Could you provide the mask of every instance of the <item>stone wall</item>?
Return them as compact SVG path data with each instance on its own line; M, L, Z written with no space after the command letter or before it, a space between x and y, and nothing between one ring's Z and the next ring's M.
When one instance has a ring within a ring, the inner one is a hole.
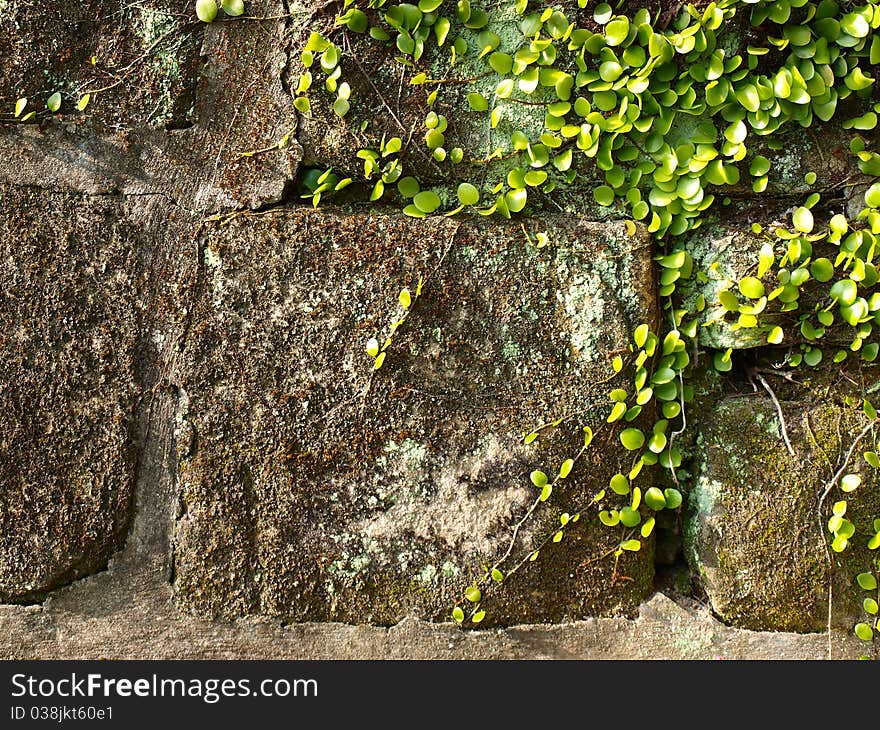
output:
M331 205L313 209L300 199L301 165L342 160L352 132L339 120L316 117L299 129L290 90L305 32L279 0L256 0L251 14L275 20L199 24L188 3L160 0L131 5L110 0L55 4L39 14L27 3L9 0L0 36L2 107L64 89L63 110L33 126L0 121L0 653L2 657L541 657L800 658L861 655L865 648L851 637L856 566L827 555L815 501L854 428L837 368L817 367L802 383L774 382L797 455L787 454L776 409L764 390L752 391L747 372L772 365L774 354L706 320L697 356L708 362L714 348L738 347L736 370L721 377L706 367L682 442L686 460L678 475L687 500L679 516L666 515L644 550L609 559L616 540L590 514L549 554L520 571L491 600L486 624L505 629L464 632L445 622L464 588L509 544L512 528L536 496L528 472L554 469L582 443L581 423L603 420L614 373L610 366L639 323L660 324L653 244L642 225L634 229L573 193L556 212L516 220L403 217L396 206ZM700 266L719 260L731 276L749 269L756 246L748 223L780 220L805 189L778 179L769 203L756 203L744 190L688 243ZM611 431L601 435L544 512L519 536L526 549L630 462ZM811 169L843 181L853 170L834 149L846 135L830 128L791 142L791 180ZM424 287L377 372L363 347L401 313L396 292ZM522 433L568 414L576 415L533 444L523 445ZM74 89L111 85L78 114ZM824 636L829 583L834 588L833 635ZM546 232L553 245L538 250L523 233ZM877 374L867 370L848 377L870 383ZM853 508L878 510L869 497Z

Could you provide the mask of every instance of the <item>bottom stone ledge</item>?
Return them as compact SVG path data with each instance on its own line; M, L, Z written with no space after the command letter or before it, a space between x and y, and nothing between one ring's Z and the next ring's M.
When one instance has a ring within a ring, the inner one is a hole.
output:
M228 623L210 622L177 615L158 616L148 613L114 613L92 617L34 607L0 606L0 659L275 659L326 660L444 659L691 660L781 660L856 659L865 654L866 645L846 632L816 633L759 632L728 627L720 623L702 606L684 607L659 592L641 605L636 619L602 618L551 625L518 625L503 629L466 631L448 623L436 624L409 617L390 627L321 623L283 625L263 619Z

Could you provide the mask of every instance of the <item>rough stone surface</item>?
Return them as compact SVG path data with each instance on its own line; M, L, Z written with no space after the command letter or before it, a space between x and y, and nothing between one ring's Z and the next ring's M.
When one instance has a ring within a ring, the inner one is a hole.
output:
M504 552L511 527L536 495L527 474L539 465L549 473L578 449L583 435L564 428L538 445L522 446L520 434L567 413L590 413L608 397L592 384L608 379L612 354L625 349L631 331L640 321L655 322L651 250L645 235L629 236L623 224L597 225L550 218L540 222L558 243L551 253L534 249L516 224L486 227L447 221L413 221L400 216L277 210L270 216L246 217L207 231L204 287L181 368L182 406L178 439L180 514L175 528L176 590L183 606L211 615L268 614L290 620L326 619L391 623L408 613L441 619L478 566ZM493 621L548 620L632 609L652 586L651 548L615 562L609 551L619 538L598 525L594 511L554 555L505 586L500 605L490 611ZM520 553L550 529L563 510L572 513L625 465L598 449L566 481L551 511L516 548ZM406 285L415 293L420 275L425 278L423 293L394 337L382 369L375 372L363 346L371 336L384 342L387 323L403 314L396 295ZM616 569L632 579L613 586Z
M830 505L840 499L849 501L847 517L866 529L879 508L874 480L858 452L849 467L865 479L856 493L844 494L837 486L831 491L819 518L819 498L865 420L859 411L830 404L782 400L781 405L795 454L790 456L781 438L781 426L774 404L762 394L721 400L710 417L702 419L697 445L699 461L690 493L685 531L689 559L700 577L714 612L724 621L737 626L763 630L818 631L827 626L829 581L833 590L832 624L850 628L860 615L861 593L854 585L855 574L869 569L863 537L854 538L854 547L840 555L825 551L825 523Z
M120 546L129 518L136 457L133 439L135 405L138 398L138 359L143 309L138 293L146 276L133 265L132 251L141 246L139 232L124 220L124 204L118 199L85 200L70 194L47 195L36 188L0 187L0 413L0 601L23 601L105 565L111 553Z

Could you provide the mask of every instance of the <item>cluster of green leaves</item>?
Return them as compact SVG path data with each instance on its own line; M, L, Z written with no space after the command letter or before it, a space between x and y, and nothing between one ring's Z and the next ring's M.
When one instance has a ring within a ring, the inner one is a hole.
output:
M22 97L17 100L13 110L13 118L22 123L26 123L35 119L37 115L37 110L26 111L29 102L26 97ZM56 91L49 96L45 103L45 108L50 114L54 114L60 111L62 103L62 97L60 92ZM81 98L76 107L78 111L83 111L89 102L90 95L86 94Z
M768 235L761 249L756 272L736 282L728 281L718 295L718 303L725 314L722 318L736 317L731 329L758 329L769 344L780 345L786 341L799 340L798 351L789 354L788 363L794 368L804 363L814 367L824 359L820 343L833 326L839 335L844 324L852 329L852 338L847 348L836 349L832 362L840 363L856 352L865 362L875 362L880 350L875 334L880 320L880 293L876 286L880 277L875 261L880 232L880 182L876 182L864 192L865 206L852 222L839 212L826 221L817 221L811 210L820 202L820 194L814 193L792 213L791 227L781 226ZM873 169L876 153L867 151L865 141L857 136L850 147L859 156L863 171ZM780 322L783 316L795 324L787 332ZM752 230L763 235L762 226L754 224ZM716 361L719 370L730 369L723 363Z
M387 351L392 343L394 335L410 315L412 306L422 294L424 279L420 276L414 294L406 287L399 292L398 299L401 313L390 320L387 333L381 345L377 338L370 338L366 344L365 349L367 353L373 360L373 371L379 370L384 363Z
M218 4L216 0L196 0L195 5L196 14L199 20L206 23L212 23L216 18L221 7L226 16L237 17L243 15L244 11L244 4L243 0L221 0L218 9Z
M594 440L594 430L588 426L583 427L584 442L577 454L563 460L552 479L542 470L533 470L528 478L538 491L531 507L520 522L507 552L492 565L484 568L482 578L467 589L463 600L453 610L453 617L459 624L468 619L473 623L480 623L486 616L482 603L487 588L499 584L526 564L536 561L544 546L561 542L568 527L576 524L588 509L594 509L602 526L618 531L617 546L607 554L617 560L624 552L639 552L657 524L655 514L665 509L676 510L683 504L679 489L647 486L643 489L637 482L645 467L659 464L673 472L682 464L682 453L672 442L681 429L672 430L671 423L683 427L683 406L693 399L693 388L684 382L683 373L690 363L685 341L676 326L662 337L643 322L635 329L632 342L628 348L628 366L621 355L614 356L611 364L614 372L622 378L631 372L633 380L624 387L615 388L608 393L610 403L604 426L618 429L616 436L623 448L633 454L632 465L627 474L617 473L583 505L573 513L563 512L556 526L508 570L507 565L512 558L518 529L540 505L550 500L558 484L569 477ZM635 425L645 408L658 408L662 417L653 421L649 431ZM525 444L534 443L544 427L522 435ZM685 252L677 252L667 264L680 266ZM544 426L559 426L563 418Z
M351 87L346 81L340 81L343 69L340 65L341 51L339 47L319 32L312 31L304 49L301 53L301 61L305 70L300 74L295 94L294 107L301 113L306 114L310 112L311 104L308 93L315 79L311 69L324 73L324 87L327 92L336 95L332 105L334 113L341 118L347 115L351 106Z
M878 614L880 610L878 603L879 596L878 591L878 575L880 575L880 566L875 565L874 571L861 573L856 578L857 585L868 594L863 598L862 605L865 615L865 620L857 623L854 629L856 635L865 642L872 642L878 630ZM875 550L880 543L880 519L874 521L873 526L875 533L873 540Z
M880 8L872 3L854 8L833 2L720 0L700 11L688 5L669 29L656 27L646 9L631 18L615 14L605 2L596 6L592 15L602 32L580 27L556 7L531 8L524 0L515 1L503 17L508 25L518 17L518 38L502 32L501 21L465 0L456 3L422 0L417 4L373 0L360 8L354 0L346 0L336 26L390 47L398 62L411 71L410 83L427 87L426 106L433 107L448 80L428 78L436 55L426 53L430 43L448 54L451 69L466 56L484 64L484 73L467 80L474 89L465 95L471 112L489 116L487 151L469 150L474 159L506 161L495 178L491 173L458 192L459 208L474 206L482 213L509 216L525 209L531 196L551 193L558 185L574 183L583 167L578 159L591 158L605 179L594 190L594 199L604 207L619 201L657 236L680 234L699 225L703 212L715 201L714 189L739 184L750 133L767 138L791 121L808 127L814 119L830 120L843 99L868 96L874 82L865 69L880 59L880 43L871 31L880 26ZM431 127L427 119L443 119L433 111L426 118L426 142L437 162L461 162L467 145L449 146L442 121ZM765 32L764 45L735 49L736 32L725 32L741 9L750 10L750 23ZM308 67L310 53L321 50L322 69L332 76L338 72L339 50L329 40L314 34L302 61ZM525 103L543 110L543 129L532 135L507 120L513 107ZM756 191L766 189L771 163L765 156L754 156L747 165ZM870 129L877 123L875 109L846 122L855 128ZM350 106L348 97L338 96L333 107L344 116ZM416 206L409 206L409 214L426 213ZM309 100L302 98L298 107L305 112Z

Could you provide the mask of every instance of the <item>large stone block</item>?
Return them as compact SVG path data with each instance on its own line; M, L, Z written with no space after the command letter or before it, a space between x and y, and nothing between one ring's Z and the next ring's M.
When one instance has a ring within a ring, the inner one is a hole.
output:
M464 586L509 545L512 526L538 494L527 476L536 467L551 473L582 444L581 424L605 419L612 355L625 349L635 325L657 320L650 245L643 232L630 237L622 223L599 225L560 218L523 221L529 231L546 230L553 244L539 250L527 242L519 223L457 222L441 218L420 221L378 213L278 209L264 215L242 216L206 229L204 285L178 376L182 388L178 435L179 512L175 528L175 590L181 606L204 615L266 614L283 619L391 623L406 613L445 619ZM490 604L488 622L543 621L632 610L652 588L652 544L617 561L612 554L622 535L599 524L590 510L562 542L508 581ZM612 429L608 428L523 534L514 554L520 555L603 486L616 471L631 467ZM363 347L371 336L383 342L389 321L403 314L397 296L404 285L414 291L424 275L424 291L394 339L378 372ZM527 447L520 436L541 423L568 415L570 420Z
M829 582L833 600L832 624L850 629L860 613L861 597L852 580L857 573L871 569L864 533L880 511L875 478L857 450L848 467L865 479L857 493L843 494L838 485L830 493L819 516L819 498L866 420L859 410L838 405L826 394L826 399L780 401L795 456L789 454L782 439L780 419L771 400L761 395L723 399L700 422L694 480L689 496L685 534L688 559L700 577L715 615L730 625L760 630L814 631L827 628ZM848 499L847 517L862 527L846 552L837 555L826 548L827 522L833 502ZM862 448L872 447L867 439Z
M122 539L128 521L136 456L133 445L133 412L137 397L137 362L143 311L139 299L145 274L132 264L139 244L138 232L124 220L124 206L115 199L91 199L28 188L4 187L0 189L0 365L0 602L29 600L54 587L101 568Z
M0 158L14 159L14 164L2 166L2 178L14 183L61 186L91 194L161 195L188 211L199 212L278 203L296 176L301 149L293 136L297 121L290 94L283 86L281 75L287 61L286 25L281 0L259 0L249 6L255 14L275 17L274 21L216 23L209 26L195 20L194 3L189 5L190 22L165 0L132 5L108 0L95 0L93 16L78 3L60 3L43 16L26 3L11 0L9 13L23 32L0 37L0 50L13 60L0 71L4 87L29 99L27 110L37 111L36 123L13 123L0 127ZM45 110L46 97L55 90L62 92L62 106L54 115ZM92 95L88 105L81 111L76 108L81 93ZM53 48L52 61L44 56L47 48Z

